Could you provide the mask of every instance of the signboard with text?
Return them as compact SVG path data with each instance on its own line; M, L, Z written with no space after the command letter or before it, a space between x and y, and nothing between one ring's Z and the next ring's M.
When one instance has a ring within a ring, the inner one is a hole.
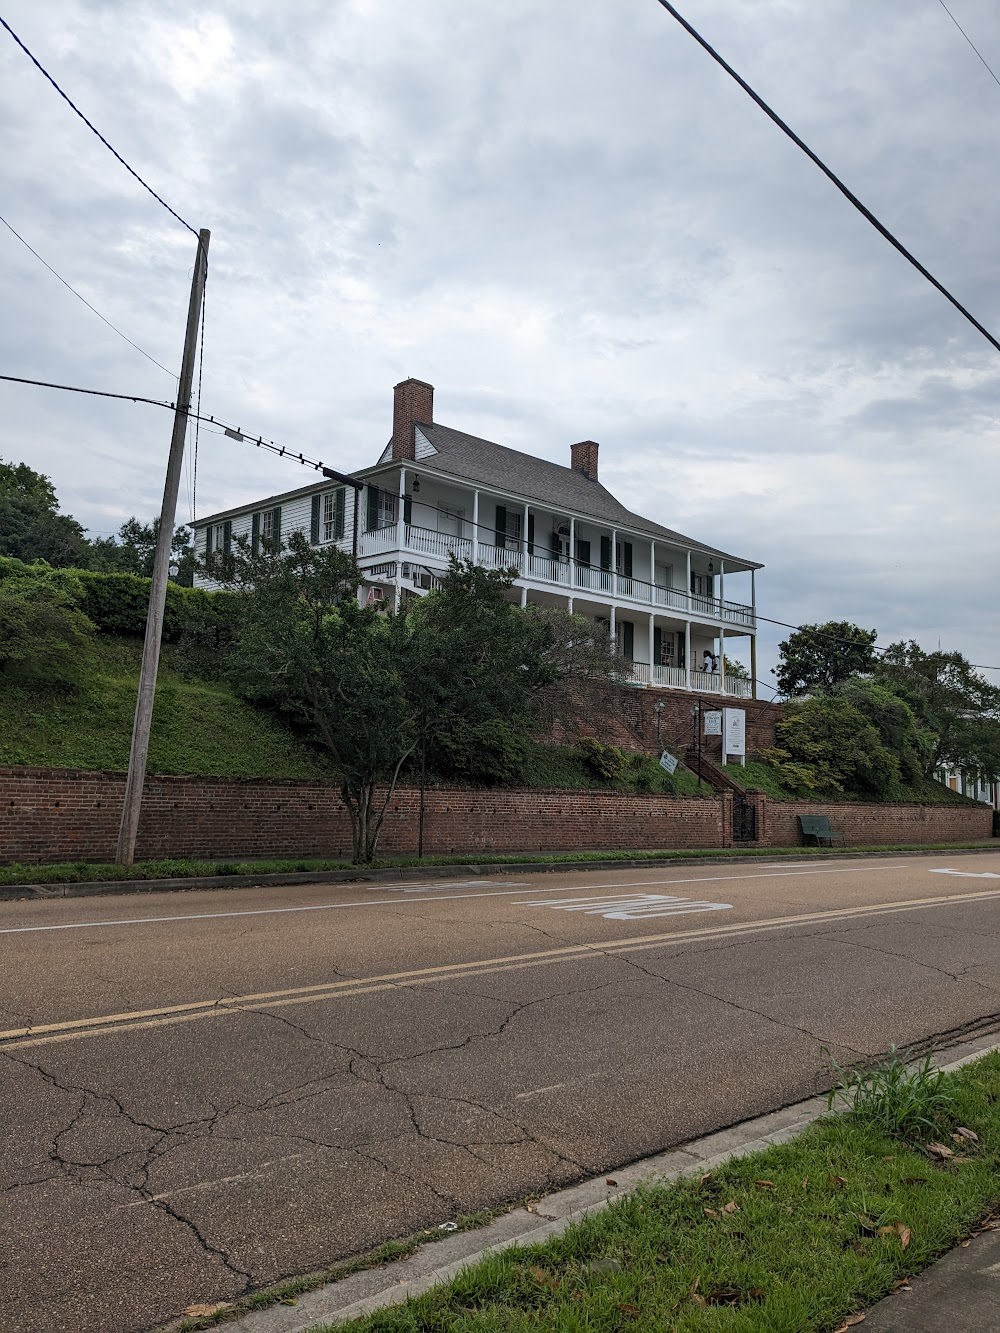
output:
M708 711L703 714L704 720L704 734L707 736L718 735L722 735L723 719L723 715L721 711Z
M663 751L660 756L659 761L659 765L669 774L673 774L678 766L678 759L667 751Z
M723 712L723 760L730 756L737 757L746 757L745 719L746 715L744 709L726 708Z

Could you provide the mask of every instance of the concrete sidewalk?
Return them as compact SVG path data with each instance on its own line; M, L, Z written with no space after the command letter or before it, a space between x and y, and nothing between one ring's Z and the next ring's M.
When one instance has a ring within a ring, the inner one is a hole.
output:
M871 1333L991 1333L1000 1328L1000 1230L985 1233L967 1242L967 1248L957 1248L891 1296L885 1298L868 1311L864 1326Z

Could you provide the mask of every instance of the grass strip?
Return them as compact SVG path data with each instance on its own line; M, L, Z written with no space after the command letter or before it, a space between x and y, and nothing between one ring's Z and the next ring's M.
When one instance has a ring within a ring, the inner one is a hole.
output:
M214 1313L183 1318L169 1326L172 1333L195 1333L254 1311L280 1304L295 1305L298 1297L330 1283L341 1281L360 1272L368 1271L411 1256L424 1245L437 1242L456 1232L478 1230L507 1210L500 1208L459 1215L453 1222L428 1229L402 1239L387 1241L372 1251L312 1273L288 1279L231 1302L214 1302Z
M381 858L368 867L354 866L345 859L317 858L285 858L221 861L176 858L141 862L128 866L106 863L73 862L45 864L14 863L0 866L0 886L115 881L141 881L163 879L355 871L359 876L372 869L462 866L472 864L477 866L585 864L589 862L634 861L753 860L795 857L804 859L872 853L921 852L998 849L996 840L950 843L877 845L830 848L805 847L729 849L720 848L604 851L543 854L534 853L482 854L476 852L446 856Z
M823 1118L792 1141L733 1161L707 1175L638 1190L544 1244L507 1249L472 1266L448 1284L351 1324L356 1333L585 1333L658 1333L717 1330L733 1333L816 1333L842 1327L845 1316L879 1299L971 1233L1000 1200L1000 1055L993 1054L948 1077L951 1125L971 1128L979 1139L956 1137L941 1125L945 1154L891 1137L852 1114Z

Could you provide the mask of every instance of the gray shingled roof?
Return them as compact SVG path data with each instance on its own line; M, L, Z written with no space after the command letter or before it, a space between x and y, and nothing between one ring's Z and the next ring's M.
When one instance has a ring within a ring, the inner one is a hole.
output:
M542 503L549 509L564 510L636 531L725 560L746 569L762 569L762 564L738 557L673 531L626 509L603 485L572 469L442 425L420 423L419 428L436 451L434 455L420 459L416 465L422 471L437 472ZM251 510L281 503L330 485L326 480L196 520L199 527ZM362 479L389 464L384 452L379 463L352 475Z
M562 509L632 529L751 568L763 568L760 564L722 551L655 523L626 509L604 486L573 469L440 425L420 424L419 428L437 452L434 456L421 459L418 465L421 470L440 471L473 482L544 503L547 508Z

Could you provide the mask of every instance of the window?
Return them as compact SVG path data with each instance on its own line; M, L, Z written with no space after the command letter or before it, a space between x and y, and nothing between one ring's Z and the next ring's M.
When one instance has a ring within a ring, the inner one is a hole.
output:
M509 510L505 506L497 505L495 519L495 532L496 546L501 549L517 549L521 544L522 514L516 510Z
M217 554L229 554L231 550L232 536L232 522L227 520L226 522L206 526L206 543L205 547L206 555Z
M273 541L275 536L275 514L273 510L264 511L261 520L261 536L266 541Z
M252 515L251 536L251 545L253 553L257 554L260 550L262 541L275 549L280 548L281 538L281 507L276 507L269 510L256 512Z
M397 513L398 495L374 486L369 486L367 492L366 530L370 531L393 526L397 523Z
M334 541L343 537L345 525L345 490L341 488L333 492L325 493L322 497L322 539L324 543Z

